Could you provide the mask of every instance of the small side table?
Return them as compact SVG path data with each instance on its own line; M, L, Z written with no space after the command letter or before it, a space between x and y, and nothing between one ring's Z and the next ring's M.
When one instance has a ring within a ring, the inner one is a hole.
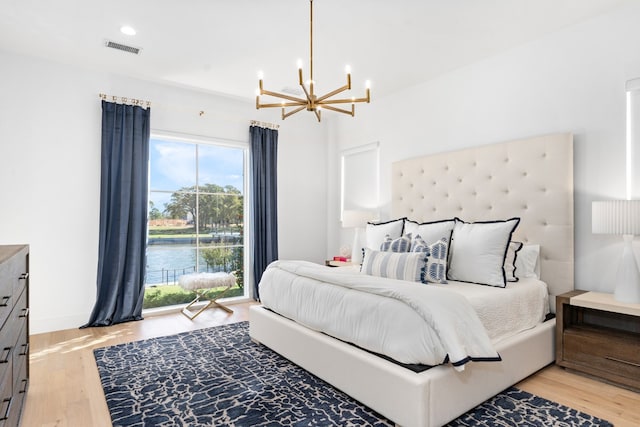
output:
M629 304L615 301L612 294L580 291L576 290L557 296L556 303L556 362L559 366L581 372L636 391L640 390L640 304Z
M325 262L325 266L334 267L345 267L355 265L354 263L350 262L340 261L330 260L326 260Z

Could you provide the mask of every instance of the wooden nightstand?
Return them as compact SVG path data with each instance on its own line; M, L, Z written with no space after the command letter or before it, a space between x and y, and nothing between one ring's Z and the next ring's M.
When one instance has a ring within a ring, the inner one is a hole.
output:
M612 294L580 291L573 291L556 297L557 311L556 328L556 363L560 366L598 377L604 380L636 390L640 390L640 304L628 304L615 301Z
M325 263L326 266L335 267L343 267L355 265L354 263L350 262L339 261L333 260L326 260Z

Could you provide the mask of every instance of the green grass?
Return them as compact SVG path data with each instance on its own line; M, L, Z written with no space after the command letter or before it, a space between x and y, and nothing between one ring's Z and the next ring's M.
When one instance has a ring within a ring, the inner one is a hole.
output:
M163 285L161 286L146 287L145 291L143 305L143 309L162 307L182 304L186 304L192 301L196 296L195 292L186 291L178 285ZM224 296L225 298L239 296L243 296L243 289L237 286L233 286ZM214 288L207 291L204 295L205 298L212 299L222 292L225 288Z

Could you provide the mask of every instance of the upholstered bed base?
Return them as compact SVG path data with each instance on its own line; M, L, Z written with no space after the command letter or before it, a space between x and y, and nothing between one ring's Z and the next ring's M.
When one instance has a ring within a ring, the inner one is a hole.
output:
M555 318L496 345L503 362L470 363L463 372L457 372L450 365L437 366L419 374L343 342L309 329L259 306L253 306L250 310L250 335L253 340L270 348L324 380L403 427L433 427L442 425L554 361L554 340Z
M573 139L571 134L557 134L506 142L399 161L392 164L392 218L407 217L419 221L431 221L458 216L467 221L482 221L520 217L521 221L513 238L526 244L540 244L541 279L549 286L551 312L555 312L555 296L573 289ZM502 362L470 363L463 372L457 372L450 366L439 366L420 373L416 373L345 343L309 329L256 305L250 309L250 335L254 340L267 346L400 425L429 427L442 425L554 361L555 320L548 321L497 344L496 349L502 357Z

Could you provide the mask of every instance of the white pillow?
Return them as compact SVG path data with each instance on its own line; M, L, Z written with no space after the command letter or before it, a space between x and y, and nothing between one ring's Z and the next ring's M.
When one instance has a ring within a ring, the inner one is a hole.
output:
M540 245L530 245L528 244L523 246L523 247L519 252L515 262L515 276L518 278L540 278L540 272L539 259Z
M523 246L523 242L511 241L509 245L507 253L504 264L505 275L508 282L517 282L518 278L515 272L517 268L516 263L517 257L519 256L519 252Z
M380 223L367 223L366 228L366 247L375 250L379 250L387 235L393 240L402 236L403 227L405 218L398 219Z
M514 218L504 221L498 221L467 223L457 218L451 238L449 267L447 273L447 279L500 287L506 287L504 264L511 235L519 223L520 218Z
M415 282L422 282L427 260L427 254L419 252L406 252L402 253L390 252L382 252L365 248L365 252L362 266L361 273L376 276Z
M405 220L403 235L411 234L415 238L419 234L425 242L435 242L441 240L442 237L447 237L447 244L449 244L450 239L455 223L455 219L448 219L439 221L420 223L410 220Z

